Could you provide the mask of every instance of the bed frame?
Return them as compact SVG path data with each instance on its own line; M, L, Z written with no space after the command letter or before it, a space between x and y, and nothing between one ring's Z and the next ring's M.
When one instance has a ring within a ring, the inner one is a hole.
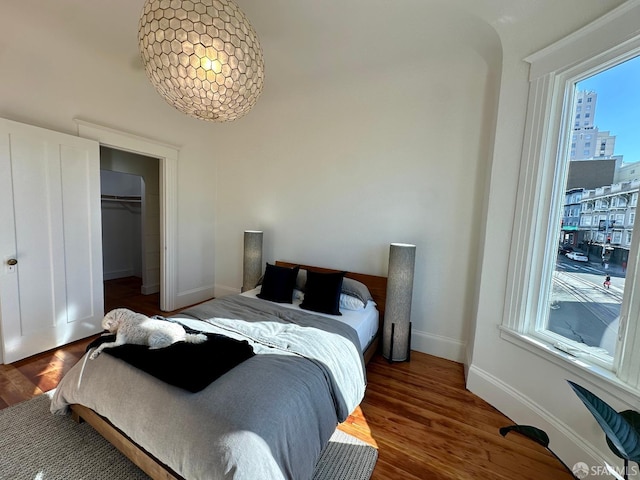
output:
M184 480L182 477L134 442L128 438L126 434L113 425L109 420L86 407L78 404L74 404L70 406L72 418L79 423L85 421L90 425L110 443L154 480ZM380 313L378 333L364 353L365 364L369 362L374 355L378 353L386 301L386 295L387 277L347 272L345 276L361 282L368 287ZM293 267L298 265L304 269L325 273L337 272L341 270L320 267L303 265L284 261L277 261L275 265Z

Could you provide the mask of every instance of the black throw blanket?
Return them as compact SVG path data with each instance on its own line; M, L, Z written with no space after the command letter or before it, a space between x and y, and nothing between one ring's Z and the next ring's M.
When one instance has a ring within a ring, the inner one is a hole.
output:
M177 342L167 347L158 349L151 349L144 345L127 344L111 348L107 348L101 353L107 353L128 363L167 383L195 393L203 389L216 379L224 374L240 363L255 355L252 348L247 341L241 341L217 334L203 333L209 338L205 342L198 344L183 342ZM87 346L87 351L105 342L111 342L115 340L116 334L111 334L99 337ZM192 329L185 328L188 332Z

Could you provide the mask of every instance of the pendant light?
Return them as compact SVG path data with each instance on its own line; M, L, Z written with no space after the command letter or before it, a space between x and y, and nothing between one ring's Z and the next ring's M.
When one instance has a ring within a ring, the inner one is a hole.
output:
M240 8L232 0L145 0L138 33L139 47L147 76L160 95L172 106L184 113L198 119L220 122L232 121L245 115L255 104L262 91L264 79L264 63L263 54L255 31Z

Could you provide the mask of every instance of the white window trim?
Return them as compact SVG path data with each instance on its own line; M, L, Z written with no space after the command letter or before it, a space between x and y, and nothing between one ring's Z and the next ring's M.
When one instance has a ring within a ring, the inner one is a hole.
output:
M560 160L568 157L573 120L571 113L573 98L565 93L574 82L640 54L640 30L636 21L640 16L640 1L634 0L626 3L566 38L525 59L530 65L530 87L513 232L509 263L509 275L502 327L502 337L537 353L569 370L575 369L575 362L565 353L557 353L553 346L555 340L552 335L540 337L531 335L540 305L547 301L555 258L549 254L544 263L545 252L556 251L556 227L561 220L564 192L553 191L554 185L560 186L565 184L568 166L561 171L555 167ZM640 393L640 348L632 348L640 346L640 322L626 323L625 318L640 318L640 281L637 286L627 285L627 293L632 300L623 306L621 313L619 344L611 371L601 369L603 364L592 358L580 358L580 371L593 382L614 387L621 394L630 392ZM634 235L627 270L627 278L634 278L638 266L638 235Z

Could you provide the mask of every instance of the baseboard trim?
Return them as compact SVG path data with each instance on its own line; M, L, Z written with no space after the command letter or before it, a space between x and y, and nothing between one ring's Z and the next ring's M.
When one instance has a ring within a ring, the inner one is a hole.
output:
M111 280L128 277L133 276L135 276L134 270L130 269L128 270L113 271L107 272L103 272L103 279L104 281Z
M174 310L182 308L196 304L210 299L214 297L214 286L206 286L198 288L178 293L176 296L176 302Z
M466 343L460 341L452 338L433 334L413 329L412 333L411 344L411 349L421 352L454 361L459 363L463 363L466 357Z
M144 295L154 294L160 292L160 285L161 284L157 283L156 284L146 285L142 285L141 288L141 293Z
M468 369L467 380L467 389L493 406L517 424L532 425L545 431L550 436L550 445L555 453L570 467L579 462L584 462L589 466L604 465L612 460L607 459L591 444L579 436L566 424L550 412L523 394L501 380L475 365L471 365Z

